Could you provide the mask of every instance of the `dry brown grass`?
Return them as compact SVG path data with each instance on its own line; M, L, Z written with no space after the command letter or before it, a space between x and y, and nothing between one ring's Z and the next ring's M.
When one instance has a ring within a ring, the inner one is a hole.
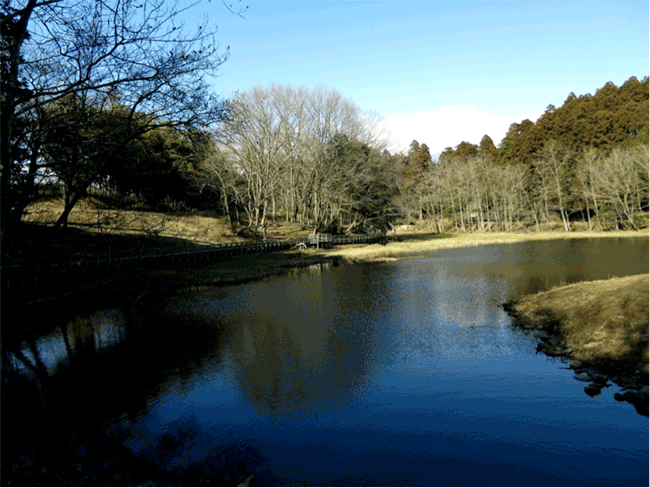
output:
M225 219L214 216L195 214L173 214L161 212L107 209L90 199L79 201L69 216L69 227L82 229L91 233L110 235L143 235L153 237L167 237L191 240L199 244L211 244L240 241L244 240L233 233ZM38 202L27 208L27 215L22 219L27 222L46 224L50 224L56 221L63 209L63 202L59 197L50 200Z
M118 236L140 236L182 239L195 244L218 244L240 242L246 239L234 233L225 217L208 212L176 213L105 208L101 203L91 198L87 198L80 201L71 212L68 224L70 228L83 230L92 234ZM62 213L64 206L62 199L57 197L39 201L29 206L23 219L25 222L49 225L53 224ZM267 237L273 238L303 237L309 234L307 230L300 230L299 225L280 221L276 222L270 221L267 227Z
M649 274L644 274L621 278L573 284L522 298L514 306L515 311L527 319L542 326L550 319L557 321L561 337L573 350L572 356L576 359L589 362L622 362L638 368L643 372L648 374L648 326Z
M587 231L577 232L553 231L533 233L509 233L505 232L483 233L426 234L422 232L400 235L401 241L392 241L387 244L353 245L326 250L310 251L321 253L330 256L339 256L353 262L370 261L392 261L402 258L436 250L493 244L512 243L536 240L548 240L557 239L611 237L648 237L648 230L641 231L621 231L603 232Z

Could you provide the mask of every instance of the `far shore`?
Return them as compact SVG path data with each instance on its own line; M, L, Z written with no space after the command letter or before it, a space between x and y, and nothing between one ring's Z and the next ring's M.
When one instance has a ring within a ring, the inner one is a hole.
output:
M25 297L17 297L17 305L22 306L40 303L46 306L48 302L65 297L77 299L79 294L91 296L102 290L102 297L139 297L143 294L150 295L159 291L166 292L200 286L222 286L254 281L277 275L285 274L308 266L333 264L387 262L418 256L439 250L497 244L508 244L531 241L563 239L600 238L648 238L648 229L640 231L574 232L553 231L532 233L515 232L434 234L426 233L390 234L385 243L343 245L328 249L318 249L312 248L232 257L226 260L178 265L168 265L157 268L145 268L122 271L107 279L71 284L49 291L45 290Z
M312 248L272 253L243 256L207 264L180 266L163 268L146 272L147 275L153 275L158 283L174 288L185 288L195 286L220 286L247 282L287 273L293 270L315 265L332 264L387 262L418 256L439 250L455 248L468 248L476 246L495 244L506 244L536 240L568 239L573 238L613 238L648 237L648 230L635 232L626 231L614 232L577 232L573 233L559 232L522 233L446 234L415 234L388 236L387 243L342 245L327 249Z
M506 244L530 241L562 239L649 237L648 229L636 231L612 231L604 232L590 231L568 232L561 231L521 232L462 233L444 234L404 234L389 235L387 244L354 245L342 246L331 249L311 249L307 252L313 255L331 256L337 256L352 262L366 262L391 261L437 250L495 244Z
M648 238L648 230L641 231L593 232L490 233L474 234L470 233L440 234L415 234L388 236L388 242L375 244L360 244L337 246L330 249L318 249L312 248L263 254L240 256L214 263L167 267L154 270L143 270L136 272L134 279L128 279L128 285L133 295L139 289L151 295L153 288L170 291L206 286L224 286L255 281L292 272L312 266L389 262L419 256L439 250L497 244L507 244L530 241L582 238ZM146 283L154 284L151 289L147 288Z

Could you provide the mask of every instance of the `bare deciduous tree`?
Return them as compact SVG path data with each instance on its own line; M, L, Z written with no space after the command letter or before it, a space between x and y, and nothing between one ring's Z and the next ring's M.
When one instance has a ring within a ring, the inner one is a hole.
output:
M202 24L194 32L188 32L180 22L181 14L197 3L184 7L162 0L10 0L3 3L0 20L2 31L2 156L2 226L19 221L25 199L17 197L27 186L32 188L39 169L36 164L25 164L38 161L38 144L29 141L39 135L38 119L32 115L38 108L72 94L91 98L95 108L99 110L117 101L132 117L139 113L153 114L147 127L137 124L127 138L135 138L145 129L167 125L192 125L211 122L220 105L204 80L204 74L214 74L227 57L227 52L219 54L214 29ZM83 184L79 184L64 211L63 219L101 172L101 168L111 160L111 151L107 150Z
M633 229L638 229L637 212L642 209L644 201L648 202L647 173L647 148L615 148L606 155L591 161L588 169L590 178L590 193L601 201L610 205L615 211L617 215L617 222L626 221Z
M299 219L304 226L309 219L314 230L329 225L351 206L347 198L355 181L367 174L366 165L362 168L351 159L344 163L332 156L332 146L343 136L349 141L361 144L373 144L373 136L361 110L335 90L328 90L321 86L311 90L305 88L274 85L266 88L256 87L240 95L231 103L229 116L220 123L218 141L236 171L246 183L245 199L249 227L264 225L269 209L275 214L278 200L283 203L288 221ZM370 164L370 159L366 159L364 164Z
M542 183L548 208L549 195L553 200L556 208L561 217L564 227L567 232L571 232L571 224L569 218L569 211L568 204L570 177L568 173L571 157L571 153L553 140L545 145L540 153L536 165L538 171L542 178Z

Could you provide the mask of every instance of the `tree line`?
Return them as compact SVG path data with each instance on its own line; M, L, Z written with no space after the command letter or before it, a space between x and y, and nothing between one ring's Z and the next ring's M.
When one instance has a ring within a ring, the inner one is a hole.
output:
M648 224L648 146L616 147L607 152L600 152L592 148L585 148L579 153L572 152L555 141L548 141L531 164L497 164L483 155L445 159L432 166L417 188L419 199L433 230L441 232L452 228L465 231L511 231L520 229L541 230L552 227L556 221L567 231L572 231L576 221L586 222L590 230L637 229Z
M455 229L470 231L541 229L557 221L569 232L578 220L595 229L636 228L648 224L648 79L631 78L620 87L608 83L593 95L570 95L560 109L550 105L539 120L514 123L498 146L486 135L478 145L464 142L433 159L426 144L413 141L406 154L388 152L372 118L335 89L286 86L254 87L223 101L214 96L204 79L227 59L227 51L219 54L213 31L203 27L188 33L177 20L182 9L161 0L127 0L5 1L2 7L2 237L18 228L26 207L48 187L56 187L63 196L64 210L53 226L64 229L71 211L80 199L91 193L115 207L141 206L166 210L207 209L228 217L235 231L262 229L271 217L297 223L317 233L386 232L397 222L427 221L437 233Z
M590 229L638 228L648 223L648 76L641 81L632 76L619 88L609 81L592 96L570 94L561 108L550 106L535 123L529 120L513 124L497 148L489 137L485 135L479 146L463 142L455 148L448 148L440 155L435 174L429 175L431 181L419 189L438 203L437 212L429 204L431 215L449 217L456 228L481 230L496 228L510 230L514 228L531 227L537 229L557 219L567 231L572 230L572 222L585 221ZM455 201L450 197L453 185L457 187Z

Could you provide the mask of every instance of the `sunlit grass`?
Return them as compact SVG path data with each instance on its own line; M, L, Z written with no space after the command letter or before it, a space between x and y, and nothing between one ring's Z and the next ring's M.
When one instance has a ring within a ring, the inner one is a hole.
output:
M155 238L166 238L181 239L196 244L209 245L241 242L247 240L233 232L226 217L208 212L162 212L146 210L124 210L112 208L106 208L91 198L81 200L70 213L68 226L73 229L79 229L91 234L98 234L127 237L132 236L145 236ZM63 199L55 197L36 202L27 207L27 213L22 219L26 222L47 225L54 224L64 209ZM267 226L267 237L273 239L306 238L309 233L309 229L301 229L299 224L286 222L282 219L275 220L269 219Z
M541 240L608 237L648 237L648 230L641 231L623 231L601 232L590 231L574 232L555 231L532 233L509 233L505 232L485 233L424 234L420 233L396 236L401 240L390 240L387 244L353 245L338 247L328 250L313 250L312 253L320 253L330 256L339 256L352 261L389 261L404 257L438 250L483 245L512 243Z
M549 319L557 320L560 335L573 350L573 357L580 360L591 361L623 361L634 365L640 364L644 373L648 373L648 354L649 274L580 283L564 286L522 298L514 306L515 311L521 314L527 319L544 326Z

